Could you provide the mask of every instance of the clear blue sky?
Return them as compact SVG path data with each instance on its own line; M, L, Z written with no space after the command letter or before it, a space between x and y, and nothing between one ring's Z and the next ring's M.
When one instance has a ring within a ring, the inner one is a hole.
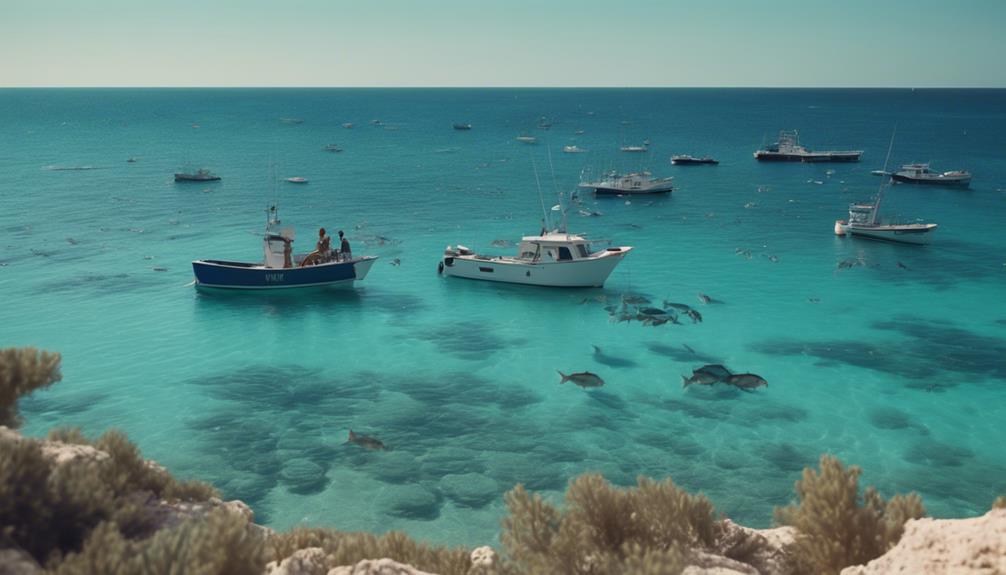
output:
M0 0L0 87L37 86L672 86L959 86L1006 87L1006 0L425 0Z

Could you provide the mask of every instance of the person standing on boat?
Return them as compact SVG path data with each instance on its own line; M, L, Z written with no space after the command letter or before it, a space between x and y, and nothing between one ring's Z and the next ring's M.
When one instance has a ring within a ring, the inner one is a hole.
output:
M329 257L331 249L330 245L331 241L330 237L326 235L326 230L323 228L319 228L319 239L316 245L316 250L307 255L301 263L301 267L308 265L312 265L323 262Z
M292 241L287 238L283 238L284 244L284 268L293 268L292 257Z
M351 248L349 243L342 230L341 229L338 233L340 240L340 247L341 259L344 261L348 260L352 258Z

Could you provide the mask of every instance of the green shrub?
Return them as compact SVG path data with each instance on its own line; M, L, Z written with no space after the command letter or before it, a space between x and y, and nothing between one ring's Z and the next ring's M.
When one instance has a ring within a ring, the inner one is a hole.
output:
M68 444L79 445L93 445L93 442L86 437L79 428L73 427L58 427L50 430L47 435L47 440L56 441Z
M61 356L57 353L41 352L33 348L5 348L0 351L0 425L16 428L20 423L16 403L19 398L32 392L37 389L45 388L60 380L61 376L59 368Z
M776 522L796 527L798 535L791 549L795 570L799 573L829 574L838 572L846 566L863 564L883 554L900 539L905 521L923 516L925 512L919 495L896 496L887 502L872 487L865 490L860 504L858 480L861 470L855 466L845 468L837 458L826 455L821 457L819 472L809 468L804 469L802 479L795 483L799 505L776 509Z
M1006 496L1001 495L995 499L992 505L992 509L1006 509Z
M114 493L122 495L138 491L147 491L160 498L189 501L202 501L218 496L218 492L209 484L197 481L187 482L180 482L172 477L164 468L143 459L136 445L130 442L122 432L110 429L94 442L94 446L108 454L110 459L102 467L103 477Z
M298 528L287 533L272 535L267 542L267 559L275 561L280 561L290 556L297 550L312 547L320 547L325 551L329 568L344 565L352 565L364 559L389 558L424 571L445 575L466 575L471 567L470 552L460 548L452 549L421 544L401 533L393 532L380 536L364 533L352 533L320 528Z
M561 511L519 486L506 494L506 501L510 514L503 522L503 542L517 570L524 573L543 573L594 574L631 571L630 565L646 566L646 573L679 572L684 563L684 555L679 549L707 546L713 543L715 522L712 505L705 497L687 494L669 479L659 482L640 477L636 488L620 489L612 486L599 475L584 475L574 479L567 491L565 508Z
M29 440L0 441L0 527L4 539L11 540L41 563L47 561L51 554L78 548L90 529L109 516L114 508L113 497L101 481L96 466L92 464L65 466L54 470L36 442Z
M215 509L202 518L188 520L173 528L160 531L151 537L136 541L125 539L113 523L105 522L93 530L79 553L70 554L53 570L55 575L90 575L98 573L112 575L180 574L219 575L261 575L265 564L262 539L250 529L245 519L224 509Z

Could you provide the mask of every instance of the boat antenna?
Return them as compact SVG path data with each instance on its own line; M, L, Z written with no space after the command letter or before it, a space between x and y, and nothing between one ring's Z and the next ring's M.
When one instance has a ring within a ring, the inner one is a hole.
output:
M894 143L897 127L895 123L885 160L883 171L884 171L885 178L883 178L878 191L877 198L874 204L874 208L871 214L871 224L875 224L881 203L884 186L888 184L890 180L890 176L888 172L888 166Z
M544 202L539 176L533 154L531 156L531 160L536 182L537 189L538 193L543 216L542 223L542 236L546 230L549 223L548 214Z
M546 147L549 163L551 176L553 183L553 189L557 195L559 206L562 216L561 232L568 233L567 228L567 211L566 206L563 205L563 193L559 190L555 174L550 147Z

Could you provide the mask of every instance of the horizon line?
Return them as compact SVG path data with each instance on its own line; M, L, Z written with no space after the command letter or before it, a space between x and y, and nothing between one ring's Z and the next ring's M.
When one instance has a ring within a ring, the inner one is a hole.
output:
M221 89L416 89L449 90L453 89L484 90L530 89L535 90L582 90L586 89L597 90L658 90L721 89L736 90L755 89L766 90L809 89L832 90L979 90L1006 90L1006 86L826 86L647 86L536 86L532 85L484 86L439 86L417 85L389 86L384 85L362 86L308 85L289 85L277 86L255 85L204 86L196 85L189 86L167 85L162 86L148 85L111 85L107 86L77 85L43 86L0 86L0 90L43 89L204 89L208 90Z

